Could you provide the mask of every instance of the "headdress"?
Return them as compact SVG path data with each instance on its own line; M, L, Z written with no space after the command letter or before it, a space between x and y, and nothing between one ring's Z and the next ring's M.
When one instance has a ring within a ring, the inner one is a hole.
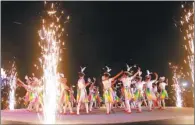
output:
M165 79L164 75L163 77L160 77L159 80L164 81Z
M109 73L112 69L107 66L106 65L106 69L107 69L105 73L104 71L104 75L108 75L111 76L111 74Z
M132 67L131 67L127 64L126 63L127 69L128 70L123 72L129 75L132 75L132 71L131 73L130 71Z
M81 69L82 70L78 73L84 75L85 75L84 71L86 68L87 67L82 67L84 68L80 67Z
M146 77L150 78L151 77L150 74L153 74L148 70L146 71L147 73Z

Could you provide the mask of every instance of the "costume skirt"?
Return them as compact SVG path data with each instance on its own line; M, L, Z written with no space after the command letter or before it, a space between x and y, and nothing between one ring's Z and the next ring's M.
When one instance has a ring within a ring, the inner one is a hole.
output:
M112 88L108 88L110 89L105 89L104 92L104 97L103 95L105 103L113 103L114 99L113 96L113 92Z
M163 99L168 98L168 94L166 90L161 90L160 97L160 99Z
M96 99L95 94L91 93L89 96L89 101L91 102L95 102Z
M125 87L124 90L124 94L125 100L131 100L133 96L131 93L131 92L129 87Z
M84 103L89 102L88 99L86 89L78 89L77 92L77 102L83 102Z
M156 97L154 93L148 88L146 90L146 96L148 101L155 100L156 100Z
M141 91L142 90L136 90L136 92L134 94L134 100L137 101L142 101L143 99L143 95Z

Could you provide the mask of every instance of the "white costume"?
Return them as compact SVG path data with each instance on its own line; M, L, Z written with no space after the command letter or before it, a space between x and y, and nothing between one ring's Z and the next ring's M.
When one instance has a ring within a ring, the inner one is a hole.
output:
M78 81L78 89L77 98L77 102L88 102L87 96L86 85L85 87L85 82L84 78L80 78Z
M85 103L86 113L88 113L88 99L87 95L86 86L84 78L84 73L82 72L84 71L86 67L82 68L81 66L81 72L79 73L83 74L83 76L80 76L79 80L78 81L77 97L77 104L78 102L77 109L77 115L79 115L80 107L82 102Z

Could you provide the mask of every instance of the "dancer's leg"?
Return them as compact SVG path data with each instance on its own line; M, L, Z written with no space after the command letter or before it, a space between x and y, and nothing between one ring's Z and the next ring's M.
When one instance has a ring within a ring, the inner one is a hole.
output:
M141 106L142 102L140 100L138 103L138 112L141 112L142 110Z
M110 112L110 105L107 101L106 104L107 114L111 113Z
M77 109L77 115L79 115L80 105L81 107L81 102L78 102Z
M90 103L89 111L92 111L93 102L91 100Z
M66 109L67 109L68 104L67 101L63 107L63 113L66 113Z
M88 103L86 101L85 105L87 115L88 113Z
M165 100L163 99L162 101L163 109L165 109Z
M71 102L68 102L68 105L70 113L73 113L72 109Z
M125 100L125 102L126 108L128 112L131 112L130 103L129 105L129 100Z
M153 110L152 109L152 100L150 100L148 101L149 105L148 103L149 107L149 111Z

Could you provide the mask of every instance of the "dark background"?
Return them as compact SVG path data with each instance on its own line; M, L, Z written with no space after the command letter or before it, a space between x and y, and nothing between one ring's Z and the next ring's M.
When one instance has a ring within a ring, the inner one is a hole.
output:
M125 64L138 64L144 72L148 69L153 72L157 72L160 76L164 76L170 79L170 83L172 85L171 77L172 77L170 68L169 70L168 62L180 62L182 57L182 35L179 30L174 24L174 19L180 19L181 2L102 2L75 2L62 2L60 3L66 14L70 15L70 22L65 27L69 36L65 38L66 44L63 56L63 60L60 65L59 72L64 72L71 85L76 84L78 78L77 74L80 70L80 66L86 66L86 77L95 77L99 78L103 72L102 69L106 64L112 68L111 74L114 75L121 70L125 68ZM6 67L9 61L16 57L17 70L21 79L23 79L26 74L30 75L33 71L37 76L40 72L36 70L33 65L37 63L37 59L40 55L38 51L39 50L38 43L39 39L38 32L41 22L41 13L43 10L43 2L2 2L2 16L1 27L2 37L1 42L2 50L2 67ZM23 24L17 24L13 22L19 22ZM169 86L168 90L171 91L170 84ZM100 82L96 83L100 85Z

